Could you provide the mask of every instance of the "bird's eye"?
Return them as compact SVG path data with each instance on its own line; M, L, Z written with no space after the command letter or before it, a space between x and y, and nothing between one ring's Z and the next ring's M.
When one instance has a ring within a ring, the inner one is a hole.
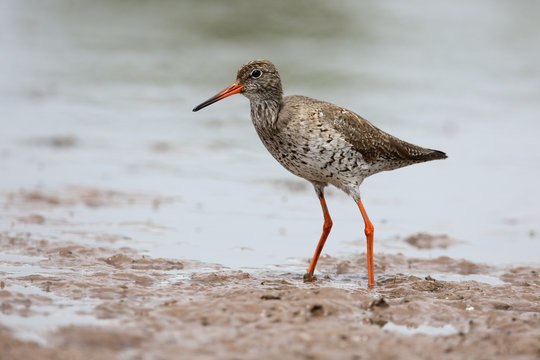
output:
M251 76L254 78L259 78L262 74L262 72L260 70L256 69L251 72Z

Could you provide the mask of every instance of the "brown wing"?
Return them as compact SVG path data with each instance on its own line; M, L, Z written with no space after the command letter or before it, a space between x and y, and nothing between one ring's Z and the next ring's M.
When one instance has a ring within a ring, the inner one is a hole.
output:
M324 103L321 107L324 117L353 147L356 150L361 153L365 160L369 162L380 160L394 160L412 162L420 162L446 158L445 154L439 151L425 148L403 141L381 130L362 117L352 112L332 104Z

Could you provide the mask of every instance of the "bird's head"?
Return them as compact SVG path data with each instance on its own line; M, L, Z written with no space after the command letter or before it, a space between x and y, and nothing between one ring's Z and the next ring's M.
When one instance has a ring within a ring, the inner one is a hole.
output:
M234 94L240 93L247 97L250 101L259 101L274 100L281 101L282 95L282 89L280 77L275 67L270 61L264 60L254 60L242 66L238 71L236 81L230 86L193 109L193 111L197 111L216 102Z

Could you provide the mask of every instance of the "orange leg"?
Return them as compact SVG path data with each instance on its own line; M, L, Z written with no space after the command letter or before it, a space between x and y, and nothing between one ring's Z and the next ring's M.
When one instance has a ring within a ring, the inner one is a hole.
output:
M365 233L367 241L367 257L368 279L368 287L371 289L375 287L374 275L373 252L373 243L374 227L369 219L367 214L361 201L359 197L357 204L359 208L365 223Z
M324 219L323 231L315 252L307 272L304 276L304 282L314 281L314 276L313 276L317 262L319 258L323 248L326 240L329 234L333 224L328 211L324 196L321 194L319 197L321 205L323 211Z

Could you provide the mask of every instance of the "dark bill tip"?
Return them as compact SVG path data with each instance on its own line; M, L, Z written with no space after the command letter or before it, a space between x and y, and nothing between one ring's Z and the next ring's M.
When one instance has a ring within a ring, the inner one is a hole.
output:
M214 96L195 107L192 111L195 112L199 111L199 110L227 97L241 92L243 88L243 85L240 85L235 82L233 84Z
M192 109L194 110L191 111L196 112L207 106L211 104L212 103L205 103L207 102L203 103L199 105Z

